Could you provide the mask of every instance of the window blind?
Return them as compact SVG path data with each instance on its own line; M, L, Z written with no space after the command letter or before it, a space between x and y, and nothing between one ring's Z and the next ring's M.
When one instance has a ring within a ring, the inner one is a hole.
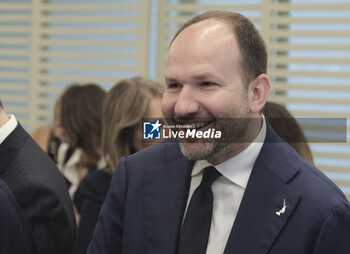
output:
M118 1L104 0L100 1L62 0L38 0L26 1L0 1L1 19L5 24L0 29L1 43L3 47L0 52L1 67L3 71L0 75L2 93L8 93L12 95L2 97L8 111L18 114L25 113L24 117L20 117L20 121L25 123L28 129L33 129L48 121L52 118L52 108L57 97L65 87L73 83L96 83L108 89L120 79L139 75L148 76L148 66L150 5L148 0L138 1Z

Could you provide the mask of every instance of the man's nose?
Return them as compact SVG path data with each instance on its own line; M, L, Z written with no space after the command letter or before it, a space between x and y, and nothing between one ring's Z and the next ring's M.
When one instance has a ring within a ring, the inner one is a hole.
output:
M176 117L181 117L190 116L195 114L199 112L200 106L200 105L197 100L198 95L196 93L191 87L185 86L184 86L181 91L178 97L177 101L175 105L174 112Z

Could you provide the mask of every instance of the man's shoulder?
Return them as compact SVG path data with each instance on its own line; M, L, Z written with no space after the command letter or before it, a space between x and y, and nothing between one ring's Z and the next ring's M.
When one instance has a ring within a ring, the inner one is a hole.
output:
M296 192L300 193L307 202L324 206L332 207L344 202L347 202L344 194L321 170L310 164L288 144L276 135L273 130L269 127L267 133L267 137L257 160L260 165L262 165L275 175L279 179L287 184Z
M321 206L332 208L348 202L344 194L340 188L326 175L319 169L305 162L300 167L300 172L296 179L296 184L299 190L302 194L306 200L309 200L312 204L312 200L313 201ZM322 207L317 207L320 209Z
M47 154L43 151L23 128L19 125L7 138L6 142L11 142L6 144L5 152L8 153L9 158L7 167L1 173L0 177L9 187L15 196L18 197L17 193L22 193L29 190L44 193L50 193L51 196L56 196L61 200L65 200L66 203L70 202L69 196L67 190L67 186L62 175L59 171L55 164Z
M22 146L17 148L17 152L14 155L9 166L9 169L21 172L28 177L30 177L37 174L42 176L46 178L51 178L62 177L57 167L50 157L42 150L29 135Z
M317 204L320 210L322 207L328 210L341 204L347 203L345 195L335 183L318 168L304 160L295 150L285 143L279 143L274 145L277 147L274 155L270 154L274 159L270 161L270 165L268 166L275 175L286 182L289 186L291 188L302 196L304 200L311 204Z
M30 157L38 157L41 159L36 161L39 163L51 161L49 157L31 137L23 128L18 122L18 125L3 142L2 149L7 153L13 156L17 156L20 155L25 158Z
M60 175L58 170L55 164L51 159L19 124L12 133L6 138L4 142L1 146L2 150L6 155L7 159L1 158L6 165L2 165L2 170L5 171L4 175L10 174L18 174L17 178L26 177L30 177L36 175L40 175L38 179L42 176L53 178Z

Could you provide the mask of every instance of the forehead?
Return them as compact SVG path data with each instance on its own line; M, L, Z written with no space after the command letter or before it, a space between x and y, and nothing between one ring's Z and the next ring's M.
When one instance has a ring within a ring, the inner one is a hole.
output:
M224 72L227 69L238 68L238 64L241 58L237 41L231 26L221 21L209 19L191 25L182 31L173 42L169 50L166 75L179 71L186 71L188 66L191 70L191 71L198 70L196 75L200 75L203 68L207 71L211 72L219 70ZM227 73L222 73L226 75Z
M230 26L225 22L219 20L211 19L207 19L191 25L185 28L174 40L171 45L170 52L172 48L176 48L179 44L191 42L188 46L192 45L197 46L204 42L209 46L213 44L216 44L223 40L227 40L231 39L231 40L235 41L235 37L234 32L231 26Z

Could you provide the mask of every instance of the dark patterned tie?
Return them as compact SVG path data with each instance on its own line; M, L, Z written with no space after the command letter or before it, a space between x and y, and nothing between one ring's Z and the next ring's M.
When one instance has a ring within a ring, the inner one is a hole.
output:
M201 183L193 193L190 202L188 206L186 215L181 231L179 245L179 250L178 254L205 254L207 246L209 235L211 223L213 206L213 195L211 187L212 183L221 175L214 167L210 166L203 169L203 177Z

